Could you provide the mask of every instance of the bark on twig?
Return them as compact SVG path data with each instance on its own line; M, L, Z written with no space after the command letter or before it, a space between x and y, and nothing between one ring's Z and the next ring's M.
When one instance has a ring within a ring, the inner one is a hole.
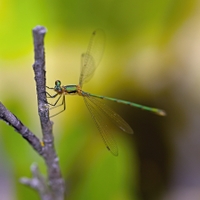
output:
M52 123L49 118L49 109L48 111L47 106L46 101L47 103L46 94L46 82L45 73L46 75L45 67L45 63L44 40L44 36L46 32L45 28L41 26L38 26L33 29L34 46L35 58L35 62L33 65L35 76L37 94L38 104L38 112L40 117L40 121L42 129L44 146L44 152L43 156L45 160L47 167L48 173L48 177L49 185L53 194L54 198L55 199L59 199L57 200L63 199L65 187L64 186L64 181L62 178L58 161L59 160L56 154L54 147L54 139L52 131Z

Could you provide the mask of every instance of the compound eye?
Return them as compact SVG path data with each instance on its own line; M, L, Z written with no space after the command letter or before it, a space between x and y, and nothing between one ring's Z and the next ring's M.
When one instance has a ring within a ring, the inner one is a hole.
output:
M56 86L60 86L61 85L61 81L60 80L56 80L55 83Z

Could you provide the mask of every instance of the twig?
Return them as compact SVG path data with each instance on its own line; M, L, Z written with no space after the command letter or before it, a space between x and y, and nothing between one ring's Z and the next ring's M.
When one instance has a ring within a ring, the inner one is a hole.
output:
M19 133L20 133L23 138L27 140L32 147L39 153L37 154L43 155L43 148L40 142L40 141L24 124L12 113L0 102L0 119L4 121L11 126Z
M37 190L40 195L42 200L63 200L65 192L65 186L64 181L61 175L59 164L59 160L56 154L54 147L54 140L52 132L52 123L49 118L49 110L47 104L45 82L46 84L45 73L46 75L45 66L44 43L44 36L46 32L45 28L41 26L36 26L33 30L35 61L33 65L33 68L35 75L38 105L38 110L43 136L43 142L40 141L25 125L0 102L0 120L4 121L15 129L23 138L27 140L32 147L44 158L47 168L48 177L47 180L44 179L35 165L32 165L31 169L33 176L31 179L27 178L22 178L20 182Z
M25 185L30 186L32 188L36 189L40 195L41 199L44 200L50 200L52 199L51 190L50 192L47 182L46 184L46 180L40 173L38 167L36 164L32 164L31 169L31 170L33 177L32 179L24 177L20 179L20 182Z
M61 200L64 198L64 194L65 190L64 181L62 178L59 166L58 159L54 147L54 140L52 132L52 123L49 119L49 111L47 108L46 101L47 103L46 94L46 81L45 75L46 73L45 68L45 64L44 41L44 36L46 32L45 28L41 26L36 26L33 30L34 45L35 57L35 63L33 64L33 68L35 75L36 86L37 92L38 106L38 110L42 129L44 146L44 153L43 155L47 166L48 172L48 177L49 185L55 200Z

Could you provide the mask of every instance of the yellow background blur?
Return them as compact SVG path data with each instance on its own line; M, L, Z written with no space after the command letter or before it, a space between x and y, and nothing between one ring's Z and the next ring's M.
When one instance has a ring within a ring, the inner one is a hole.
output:
M23 0L0 0L0 101L41 139L41 132L37 110L35 82L32 67L34 60L32 30L36 25L44 25L48 30L45 39L46 67L47 85L53 88L55 80L59 79L64 84L78 83L81 54L85 51L92 32L97 28L102 28L106 34L106 46L103 58L91 81L84 85L84 90L93 93L113 97L164 109L168 112L166 117L162 117L131 107L111 102L106 102L130 124L134 131L134 135L129 135L115 130L115 138L118 144L119 156L115 158L107 151L82 99L77 96L67 97L67 111L53 118L54 124L55 145L60 161L61 169L67 185L67 199L78 200L122 200L145 199L169 199L175 197L182 200L186 197L191 200L193 196L200 198L200 144L200 97L199 93L200 79L200 6L199 1L163 0L128 0L124 1L112 0L59 0L55 1ZM39 199L36 192L19 183L19 179L23 176L30 177L30 165L34 162L38 163L40 169L46 176L46 169L43 161L19 134L3 122L0 122L0 191L1 199L14 200L21 199Z

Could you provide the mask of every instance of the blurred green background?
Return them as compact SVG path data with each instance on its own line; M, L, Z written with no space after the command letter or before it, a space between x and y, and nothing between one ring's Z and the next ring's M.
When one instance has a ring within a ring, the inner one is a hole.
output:
M77 96L67 97L67 110L53 119L54 125L55 146L60 159L61 169L67 184L67 199L74 200L100 200L177 199L200 199L200 124L200 97L199 93L200 79L200 2L192 0L188 1L174 0L149 0L145 1L137 0L120 1L116 0L59 0L55 1L23 0L0 0L0 101L40 138L42 138L37 109L35 82L32 67L34 60L32 30L36 25L44 25L48 30L45 40L47 86L53 87L55 80L60 79L63 84L78 83L81 54L85 51L92 32L97 28L103 28L107 36L104 56L92 80L84 86L84 90L92 93L113 97L164 109L167 113L167 117L162 117L131 107L111 102L106 102L130 124L134 131L134 135L129 135L114 129L115 138L118 144L119 156L115 158L107 151L95 126L81 98ZM24 176L31 177L30 166L33 162L38 163L40 169L46 176L46 169L43 161L33 150L22 137L4 122L0 122L0 191L1 199L13 200L32 199L39 199L36 192L19 183L19 178Z

